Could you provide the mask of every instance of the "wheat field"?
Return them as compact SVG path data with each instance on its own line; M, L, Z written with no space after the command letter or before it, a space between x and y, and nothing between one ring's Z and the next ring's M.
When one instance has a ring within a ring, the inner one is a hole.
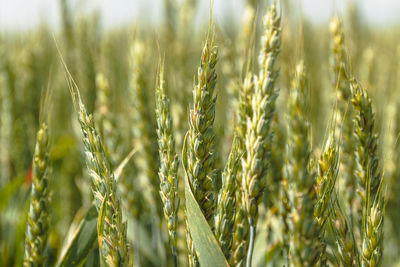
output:
M345 13L334 13L328 24L311 22L306 16L296 15L297 1L284 0L278 1L247 0L238 21L227 26L213 19L213 1L209 3L209 15L198 22L194 18L198 12L199 0L163 0L161 24L157 25L131 24L110 28L101 27L101 13L79 15L66 0L60 0L61 27L54 30L47 23L28 31L7 31L0 34L0 266L359 266L400 266L400 233L397 223L400 218L400 64L399 26L380 27L364 20L360 5L349 4Z

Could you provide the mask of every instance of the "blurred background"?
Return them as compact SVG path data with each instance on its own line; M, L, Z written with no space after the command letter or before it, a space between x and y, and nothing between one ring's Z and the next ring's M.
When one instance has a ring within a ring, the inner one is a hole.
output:
M154 207L161 201L149 191L148 176L157 178L158 152L155 130L154 101L154 86L159 57L165 55L166 77L170 95L177 151L180 156L183 137L187 129L188 108L191 103L193 78L197 70L208 24L210 4L208 0L88 0L84 1L52 0L0 0L0 189L7 187L7 194L0 195L0 266L21 266L24 250L24 235L31 177L31 164L37 131L42 117L49 117L51 144L50 156L52 169L50 184L52 192L51 227L47 253L49 266L54 265L83 212L91 204L90 178L86 170L81 135L55 45L54 36L69 68L79 87L88 111L92 112L114 167L136 146L140 148L121 179L120 194L128 224L128 238L141 256L135 258L143 266L158 266L165 260L168 249L159 246L159 239L167 240L165 233L155 237ZM318 155L334 106L335 94L330 63L332 43L329 23L334 14L343 21L349 63L354 73L367 88L373 99L380 139L380 155L385 168L386 195L387 205L385 220L385 266L400 264L400 229L397 224L400 220L400 152L397 140L400 128L400 1L394 0L302 0L282 0L282 49L278 60L280 75L278 80L280 91L274 123L275 138L273 145L274 175L280 175L285 154L286 102L295 65L303 58L309 74L310 113L313 154ZM218 95L215 128L216 133L217 167L221 170L225 164L232 141L238 94L247 65L253 65L257 58L251 48L257 51L262 33L262 18L270 1L254 0L215 0L213 13L216 26L216 43L219 48L218 75ZM264 257L272 247L271 236L268 240L257 240L255 266L265 266ZM180 226L178 242L180 266L186 264L184 218L180 212ZM51 92L51 103L45 107L41 102L43 90L48 87ZM141 75L140 86L133 84L136 73ZM133 227L140 225L141 244ZM270 263L279 265L280 259L277 255ZM268 189L277 191L277 184L270 183ZM92 250L91 259L96 259L96 250ZM271 207L271 203L264 201L265 208ZM105 77L106 83L100 81L99 76Z
M400 2L395 0L330 0L326 1L314 0L302 0L297 1L291 0L295 9L294 13L301 11L307 18L316 23L327 23L334 12L344 13L349 4L357 4L364 20L371 25L383 27L399 23ZM95 11L100 12L102 22L105 27L113 27L129 23L138 22L146 23L150 22L156 25L162 23L162 14L163 0L115 0L111 2L106 0L72 0L68 2L77 12L77 14ZM0 2L0 28L3 32L11 30L23 30L32 29L39 26L40 23L47 22L54 30L61 25L61 19L58 1L48 0L34 0L28 1L20 0L8 1L4 0ZM242 14L245 3L245 0L235 0L229 1L215 0L214 6L215 6L214 14L218 19L222 19L226 16L233 16L237 18ZM209 1L199 1L200 8L199 9L200 17L208 14Z

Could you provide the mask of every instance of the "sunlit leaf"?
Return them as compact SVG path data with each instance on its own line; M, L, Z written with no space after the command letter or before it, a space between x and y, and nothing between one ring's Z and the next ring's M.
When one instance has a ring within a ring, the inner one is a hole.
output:
M79 225L75 231L75 233L70 241L66 251L62 257L58 266L81 266L85 261L92 247L95 245L97 233L97 229L96 229L98 214L96 209L93 204L82 219Z

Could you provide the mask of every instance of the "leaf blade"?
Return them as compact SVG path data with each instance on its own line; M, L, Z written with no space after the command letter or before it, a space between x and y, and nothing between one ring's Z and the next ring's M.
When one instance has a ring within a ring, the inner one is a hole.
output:
M58 266L60 267L75 266L79 266L84 263L85 260L91 249L94 245L96 241L97 231L97 224L98 214L96 209L93 204L86 213L75 232L74 236L70 242L66 251L60 260Z
M188 224L189 230L193 240L195 249L201 266L213 266L218 267L229 266L229 265L221 249L200 208L195 199L190 187L187 175L185 175L185 190L186 208Z

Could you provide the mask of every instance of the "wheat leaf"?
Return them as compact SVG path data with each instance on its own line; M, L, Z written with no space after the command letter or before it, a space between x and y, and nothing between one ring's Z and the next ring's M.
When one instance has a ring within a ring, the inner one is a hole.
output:
M190 188L189 182L186 176L185 179L185 190L186 208L188 224L191 235L193 239L195 249L201 266L212 266L216 267L223 266L229 266L225 257L206 220L199 206L196 201Z
M84 263L91 249L95 243L97 234L96 229L98 214L96 209L93 204L86 213L80 222L78 227L75 231L75 233L68 246L66 251L60 260L58 266L60 267L75 266L79 266Z

